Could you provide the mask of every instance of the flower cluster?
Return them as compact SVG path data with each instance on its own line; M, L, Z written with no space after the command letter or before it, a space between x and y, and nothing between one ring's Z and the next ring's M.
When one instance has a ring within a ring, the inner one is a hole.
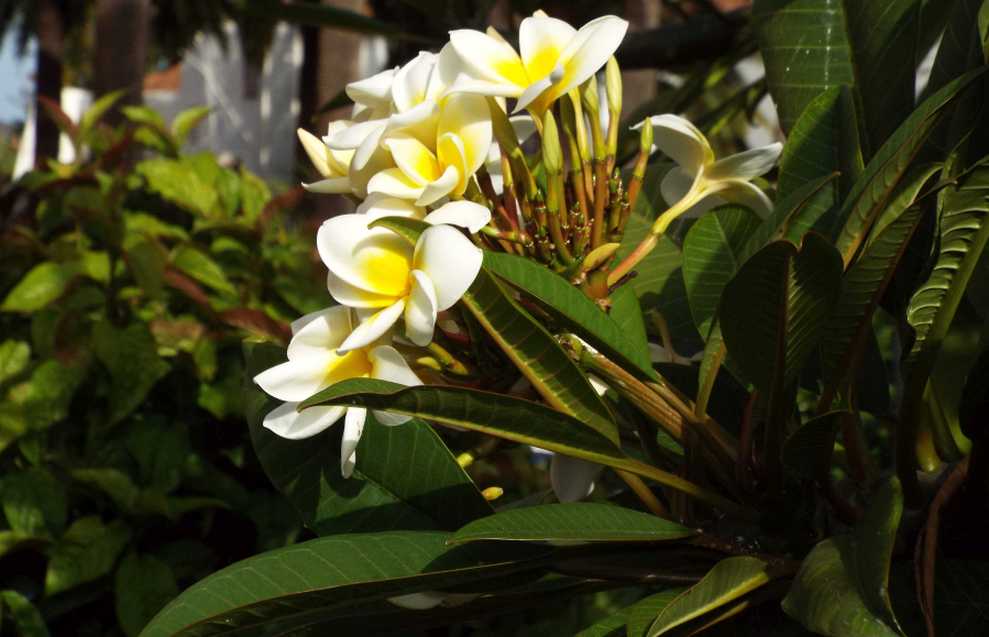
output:
M610 263L640 189L648 157L657 148L678 163L662 183L670 207L653 228L657 237L674 217L728 199L764 211L769 199L749 181L769 169L780 152L777 144L716 162L708 142L692 124L674 115L660 115L642 122L639 155L629 177L616 164L621 108L621 73L613 56L626 32L627 22L612 15L598 18L578 29L538 11L520 23L517 50L496 31L456 30L439 53L423 52L403 66L348 85L346 92L355 103L349 120L332 122L322 140L300 128L299 138L321 179L303 186L311 192L345 194L359 202L356 212L328 219L317 232L317 250L328 270L327 287L337 306L304 317L293 323L287 361L258 375L254 380L270 395L286 403L266 416L264 426L287 439L313 436L343 417L342 472L348 476L354 467L356 446L366 417L365 409L334 407L297 408L300 402L330 385L346 378L369 377L410 385L422 382L399 351L431 345L440 313L452 307L471 286L482 265L483 249L504 251L539 262L565 276L606 307L609 292L652 246L644 244L614 269ZM412 218L427 224L414 245L379 221L392 217ZM382 424L400 424L406 418L376 412ZM522 150L534 134L539 142L536 154Z

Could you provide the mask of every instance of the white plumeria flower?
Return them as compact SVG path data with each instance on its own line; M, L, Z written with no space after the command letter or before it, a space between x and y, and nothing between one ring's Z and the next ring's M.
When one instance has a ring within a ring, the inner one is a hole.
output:
M527 107L540 114L554 101L588 79L603 66L614 53L623 39L628 26L626 21L612 15L600 17L585 24L580 30L576 30L564 21L552 18L539 9L521 22L519 33L520 56L493 28L486 33L467 29L450 31L450 42L460 58L468 77L459 77L450 90L517 98L516 111Z
M293 335L287 350L288 360L255 376L254 381L270 396L286 402L264 416L263 426L283 438L302 439L315 436L343 418L345 423L341 448L341 470L344 477L350 477L356 462L356 449L366 421L367 410L359 407L331 406L315 406L298 411L299 403L337 382L351 378L374 378L411 386L423 384L398 351L388 345L374 344L340 353L338 348L352 330L353 322L351 308L336 306L303 316L292 324ZM399 425L409 420L409 416L373 411L375 418L383 425Z
M746 151L717 160L707 139L694 125L685 119L670 113L651 117L655 146L678 164L661 181L661 192L668 205L678 210L676 216L696 216L727 202L735 203L748 207L762 217L772 210L772 202L751 180L771 170L780 156L782 144L776 143Z
M370 215L369 222L379 218L391 216L408 217L422 220L432 225L446 224L464 228L474 235L491 221L491 211L486 206L465 200L450 201L428 213L425 207L416 205L410 201L378 193L371 193L357 208L356 213Z
M351 185L349 176L350 165L354 152L349 150L333 150L326 143L327 138L348 127L349 122L343 121L336 121L329 124L327 135L321 140L301 127L297 131L298 138L314 166L323 179L309 184L303 183L303 187L310 192L339 194L351 192Z
M340 353L366 346L380 338L404 315L405 336L415 344L425 346L431 342L438 313L453 306L472 284L481 267L482 252L458 230L447 225L435 225L422 232L413 250L405 240L386 228L369 228L368 224L376 218L374 214L347 214L332 218L323 223L317 234L317 249L329 271L327 281L330 294L340 304L373 312L337 347Z
M421 206L429 205L449 195L460 196L465 192L469 179L485 161L492 142L493 134L489 108L485 99L478 95L457 94L446 99L440 108L436 137L430 145L410 134L400 133L383 140L382 144L389 150L397 168L385 169L373 176L368 183L368 191L411 200Z

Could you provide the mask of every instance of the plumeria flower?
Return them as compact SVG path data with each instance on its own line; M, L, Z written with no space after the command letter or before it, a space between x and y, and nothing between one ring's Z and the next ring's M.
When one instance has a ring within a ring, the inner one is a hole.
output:
M676 115L666 114L651 117L655 146L678 164L665 177L661 183L661 192L671 209L676 209L677 214L668 216L696 216L727 202L743 205L764 217L772 208L772 202L751 180L770 171L780 156L782 144L776 143L746 151L717 160L707 139L692 123Z
M432 225L446 224L463 228L472 234L478 232L491 221L491 211L486 206L465 200L459 200L448 202L428 213L425 207L416 205L408 200L372 192L357 208L356 213L372 216L368 221L389 216L409 217L422 220Z
M326 140L337 132L347 128L349 122L343 121L330 122L326 137L321 140L314 135L301 128L297 130L297 134L303 147L317 171L324 179L309 184L303 183L303 187L310 192L339 194L351 192L351 185L349 176L350 165L354 152L349 150L333 150L326 144Z
M367 410L359 407L331 406L315 406L298 411L299 403L334 383L351 378L374 378L406 385L422 385L421 381L410 368L399 352L389 345L373 343L341 353L337 349L351 332L353 325L352 309L341 306L336 306L303 316L292 324L292 337L287 350L288 360L255 376L254 381L270 396L286 402L265 415L262 425L283 438L302 439L315 436L344 417L344 428L341 450L341 470L344 477L350 477L356 462L356 449L366 421ZM410 417L377 411L372 411L377 421L385 425L397 425L406 422Z
M430 145L410 134L397 134L382 141L396 164L396 168L386 169L373 176L368 183L368 191L411 200L421 206L429 205L448 195L460 196L465 192L469 179L485 161L492 142L493 135L489 109L486 101L482 96L460 94L449 97L441 106L435 139Z
M562 20L550 17L540 9L521 22L519 34L519 53L491 28L487 33L467 29L450 31L450 43L459 56L468 76L457 79L450 91L461 91L487 95L517 98L516 111L527 108L541 115L551 103L588 79L603 66L614 53L623 39L628 26L626 21L611 15L591 20L578 31Z
M438 313L454 305L472 284L481 267L482 252L458 230L448 225L435 225L422 232L413 250L405 240L386 228L368 228L375 215L354 213L335 217L323 223L317 234L317 249L328 270L328 288L334 299L344 305L372 312L337 348L340 353L367 346L377 340L403 316L406 338L423 347L431 342Z

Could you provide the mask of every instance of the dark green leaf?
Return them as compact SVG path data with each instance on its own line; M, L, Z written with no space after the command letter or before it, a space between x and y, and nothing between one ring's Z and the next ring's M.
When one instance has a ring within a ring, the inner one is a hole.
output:
M538 403L503 395L455 387L437 386L405 387L384 381L367 379L351 379L333 385L300 404L302 408L319 404L337 404L358 406L415 416L444 425L468 429L636 473L726 509L738 510L737 505L678 477L627 457L612 441L572 417Z
M498 559L469 547L447 548L447 533L406 531L326 537L269 552L237 563L190 587L157 615L142 633L142 637L204 637L238 630L271 634L291 634L292 630L329 621L355 602L368 602L427 590L450 589L488 577L495 577L540 566L529 553L528 559L517 563L503 553Z
M807 479L827 479L837 432L840 427L842 418L847 416L848 412L836 411L827 413L812 419L802 425L786 438L783 448L783 463L786 468L799 477Z
M816 545L805 559L783 603L783 610L810 630L833 637L890 637L902 634L893 616L888 593L888 577L893 546L903 507L901 487L894 477L882 485L876 494L865 516L853 534L835 536Z
M178 587L171 569L167 564L149 555L139 555L132 552L123 559L115 575L115 604L118 621L126 634L130 637L135 637L154 615L178 594Z
M768 392L789 385L799 372L806 358L818 343L840 289L842 269L840 258L834 248L817 234L806 235L801 249L786 241L771 243L746 262L725 288L719 313L728 318L721 326L728 351L746 377L761 389Z
M97 578L107 573L112 569L117 557L130 539L131 531L121 519L106 525L96 516L78 518L55 545L52 550L45 579L45 592L49 596Z
M725 206L705 215L696 221L688 232L683 245L683 275L692 314L698 330L701 334L708 334L719 304L724 287L741 266L744 256L742 250L750 236L760 224L759 218L748 209L737 206Z
M716 564L704 578L672 601L660 611L646 633L647 637L654 637L667 633L674 628L734 601L769 582L771 577L767 570L767 563L755 557L741 556L724 559Z
M661 611L662 611L687 590L684 588L670 588L644 598L624 611L627 618L627 637L645 637L647 631Z
M64 487L51 473L42 468L33 468L22 472L6 474L0 482L0 496L7 522L12 530L29 535L60 535L65 526L68 510L68 503Z
M475 521L458 530L450 539L450 543L458 543L485 540L513 540L547 542L553 544L564 544L588 542L650 542L682 539L694 535L695 531L656 516L612 505L611 504L579 503L561 503L511 509Z
M114 328L109 322L102 322L93 327L93 344L96 355L110 373L111 381L107 426L115 424L127 416L142 403L150 390L169 371L169 366L158 356L156 344L146 325L139 323L134 323L123 329Z
M48 637L49 633L43 618L35 606L26 598L18 592L13 590L0 591L0 599L5 607L9 609L12 622L17 632L18 637Z
M543 265L522 257L508 254L486 251L483 264L488 270L529 294L552 311L555 316L591 344L616 361L635 368L646 375L654 376L647 349L626 337L619 325L587 296L562 277Z

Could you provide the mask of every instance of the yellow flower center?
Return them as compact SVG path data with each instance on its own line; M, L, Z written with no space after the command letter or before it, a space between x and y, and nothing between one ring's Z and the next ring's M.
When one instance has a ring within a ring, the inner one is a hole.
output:
M350 351L341 356L334 354L327 365L324 383L328 386L346 379L368 377L371 373L373 366L364 348Z

